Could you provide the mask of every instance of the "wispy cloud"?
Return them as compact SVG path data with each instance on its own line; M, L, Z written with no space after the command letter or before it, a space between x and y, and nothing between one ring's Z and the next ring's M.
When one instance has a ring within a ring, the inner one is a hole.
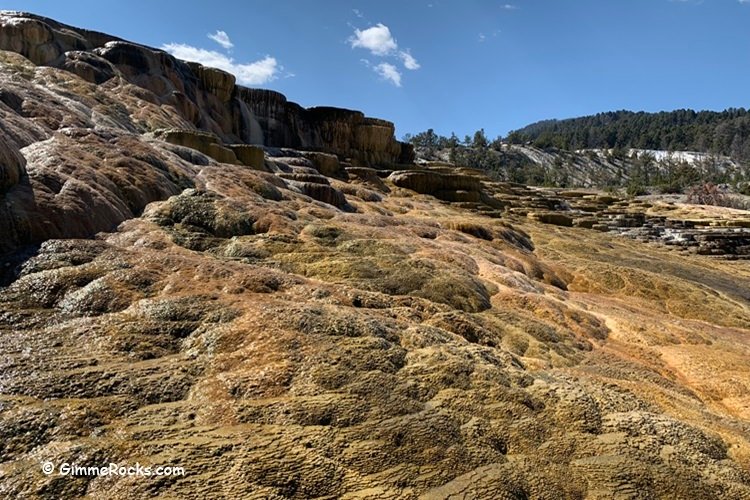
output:
M196 62L206 66L220 69L235 75L238 83L245 85L260 85L268 83L276 79L283 68L274 57L268 55L261 59L250 63L238 63L231 57L216 51L208 50L184 44L174 43L164 44L161 48L179 59Z
M411 70L418 70L421 66L417 61L410 53L407 49L406 51L399 51L399 57L401 58L405 68Z
M502 9L507 10L519 10L520 8L519 6L512 4L510 4L506 3L501 6Z
M389 81L397 87L401 87L401 79L402 75L395 66L389 63L385 62L379 64L374 67L375 71L383 78Z
M361 18L365 17L364 16L362 12L360 10L356 9L352 9L352 11L356 17Z
M399 59L406 70L419 70L421 66L409 49L400 50L398 45L388 26L379 23L364 30L355 28L353 34L348 40L352 48L359 48L367 50L374 56L385 58ZM368 60L367 65L382 77L397 86L401 87L401 73L394 64L387 62L382 62L376 65L370 65Z
M214 34L207 34L208 38L209 38L217 43L227 50L233 48L234 46L226 32L221 30L217 30Z

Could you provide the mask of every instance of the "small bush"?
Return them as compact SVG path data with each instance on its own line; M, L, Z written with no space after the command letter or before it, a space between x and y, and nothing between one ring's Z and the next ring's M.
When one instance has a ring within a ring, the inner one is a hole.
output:
M725 193L720 190L717 186L710 182L691 187L687 194L687 202L693 204L720 206L727 206L727 197Z
M677 194L682 193L683 187L678 184L680 183L674 182L670 182L672 183L667 183L659 185L658 189L661 194Z
M626 188L626 193L628 197L632 197L644 195L649 193L644 185L638 182L630 182Z

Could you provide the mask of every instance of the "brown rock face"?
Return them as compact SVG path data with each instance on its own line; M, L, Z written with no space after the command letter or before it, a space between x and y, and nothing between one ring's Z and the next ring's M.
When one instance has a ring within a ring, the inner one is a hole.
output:
M58 237L81 237L112 229L119 223L140 213L148 202L164 198L194 185L195 165L203 166L212 161L246 165L257 170L266 170L262 150L247 143L288 146L317 151L309 153L324 174L346 177L336 155L370 164L387 164L410 159L402 156L402 146L393 139L393 124L364 117L361 113L333 108L303 109L279 95L237 87L233 76L218 70L176 60L170 54L101 34L78 29L30 14L4 12L0 14L0 44L2 64L0 71L0 188L3 237L0 252ZM342 208L347 203L343 193L325 183L291 180L298 192ZM154 132L159 141L143 140L146 132ZM30 177L19 185L27 169ZM74 143L81 151L71 152Z
M306 152L305 156L310 159L315 169L323 175L328 177L347 178L347 174L344 168L341 164L336 155L317 152Z
M533 212L528 214L528 218L547 224L551 224L560 226L573 227L573 218L567 215L560 213L551 212L541 213L537 212Z
M482 188L480 180L476 178L458 174L452 174L429 171L407 171L405 172L394 172L389 176L389 180L398 186L413 190L419 193L428 194L432 194L436 192L453 190L478 191Z
M208 156L221 163L226 163L237 164L239 162L233 150L222 145L220 140L213 134L191 130L161 130L156 133L156 137L169 143L190 148L198 151Z
M323 107L305 109L294 103L290 102L281 94L272 91L257 89L241 89L239 95L241 100L246 103L263 130L265 135L265 144L270 146L317 150L332 153L344 158L354 158L367 164L378 165L387 165L395 163L410 163L415 159L411 146L393 140L395 129L391 122L365 117L361 112L337 108Z
M410 163L414 157L401 158L401 145L393 140L394 128L392 123L381 120L365 117L361 112L326 107L310 108L304 115L302 122L303 126L299 132L301 136L303 145L328 151L343 157L357 158L367 164L379 165L397 162Z
M0 15L0 50L8 50L22 55L37 65L52 66L69 71L92 83L100 84L120 77L150 93L142 97L156 104L172 106L183 119L198 129L215 134L225 143L245 143L321 151L335 154L345 158L354 158L369 165L388 165L396 163L410 163L413 159L412 147L394 140L394 127L392 123L366 117L360 112L334 108L312 108L308 110L286 100L283 95L270 91L243 88L235 85L235 77L223 71L177 60L165 52L104 35L63 25L54 21L29 14L4 11Z
M20 239L19 233L27 231L24 227L24 219L16 217L12 205L13 201L20 202L20 198L29 198L28 187L24 188L18 186L25 174L25 167L26 161L19 151L13 139L0 132L0 256L16 248L17 244ZM11 201L13 197L6 194L11 190L24 192L23 196L19 196L19 200Z
M396 186L412 190L418 193L432 195L442 200L454 202L479 202L482 198L481 194L482 186L480 179L475 176L436 170L423 170L421 171L405 171L390 173L389 180Z
M265 170L264 157L264 152L262 148L257 146L241 144L234 144L227 147L232 150L239 161L243 164L257 170Z
M42 65L48 65L56 61L61 55L64 49L59 42L55 40L54 32L47 24L40 20L22 17L2 17L2 29L0 33L0 46L5 50L10 50L22 54L35 64Z
M228 103L233 96L235 89L235 83L236 79L233 75L218 69L205 67L197 63L188 62L188 65L201 82L202 86L208 90L212 94L216 95L222 103Z
M17 146L11 138L7 137L4 133L0 132L0 193L4 192L16 185L25 173L25 159L20 153Z

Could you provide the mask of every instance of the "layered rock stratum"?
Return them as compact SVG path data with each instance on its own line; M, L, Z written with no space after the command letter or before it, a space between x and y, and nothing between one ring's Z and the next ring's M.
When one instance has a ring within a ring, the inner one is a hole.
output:
M666 229L742 233L748 212L627 201L585 192L557 192L492 181L477 171L440 164L412 165L410 149L394 140L392 124L336 108L303 109L271 91L238 88L230 74L173 59L163 52L27 14L0 14L0 249L3 285L0 289L0 496L11 498L450 498L750 498L750 269L737 242L710 253L690 245L667 245ZM43 474L42 462L100 466L108 463L183 466L185 476L140 477Z

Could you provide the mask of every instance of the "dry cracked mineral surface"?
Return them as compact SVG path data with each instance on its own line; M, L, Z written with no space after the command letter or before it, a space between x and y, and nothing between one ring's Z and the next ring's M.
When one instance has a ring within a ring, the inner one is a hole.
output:
M414 164L411 147L393 140L393 124L334 107L304 109L276 93L239 87L230 74L177 60L163 52L27 14L3 12L0 21L0 498L143 498L552 499L749 499L750 491L750 265L741 258L741 227L750 225L747 212L634 202L593 194L539 190L492 181L476 171L435 164ZM613 227L653 224L727 229L740 238L705 236L708 246L682 246L620 234ZM45 463L181 465L185 475L149 477L44 474L39 464Z

